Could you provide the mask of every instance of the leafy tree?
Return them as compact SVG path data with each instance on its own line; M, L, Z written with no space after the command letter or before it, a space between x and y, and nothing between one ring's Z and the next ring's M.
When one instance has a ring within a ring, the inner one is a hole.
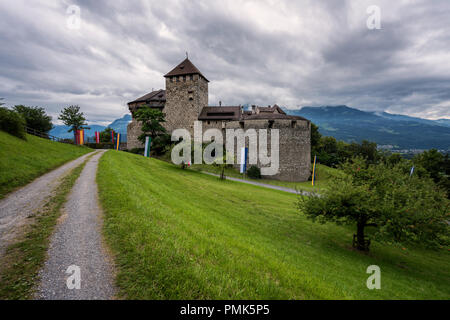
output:
M0 102L0 106L4 105L4 103ZM0 101L4 100L4 98L0 98Z
M318 154L319 147L320 141L322 136L319 131L319 127L313 123L311 121L311 152L312 160L316 154Z
M25 125L25 121L21 115L14 111L4 107L0 107L0 129L10 134L22 139L26 139Z
M59 120L63 121L64 124L70 127L71 128L67 131L70 132L74 132L77 130L86 129L90 129L87 125L83 112L80 112L80 107L77 105L71 105L71 106L64 108L61 112L58 118Z
M447 191L447 195L450 199L450 160L448 154L444 155L435 149L432 149L415 156L413 160L414 165L424 168L428 173L433 180Z
M52 121L52 117L46 114L44 109L40 107L30 107L22 105L17 105L13 108L17 113L21 114L24 119L26 123L26 126L40 132L48 133L53 127Z
M391 240L397 242L413 241L432 246L447 244L449 237L449 212L449 200L445 197L445 193L435 185L430 178L421 178L416 175L409 176L409 164L400 163L391 168L382 162L375 164L369 164L360 156L344 163L341 168L345 174L331 177L329 187L321 192L320 196L315 194L310 197L299 197L298 208L310 218L323 223L329 221L356 225L356 233L354 237L354 246L359 250L368 251L371 240L366 238L366 228L370 226L373 232L372 236L381 240Z
M101 132L100 133L100 142L105 143L112 142L111 133L113 130L112 128L108 127Z
M150 136L154 141L156 137L168 134L162 124L165 122L165 116L160 110L144 106L135 112L135 118L142 123L142 134L137 138L143 143L145 143L146 136Z
M394 153L386 157L385 161L387 165L392 166L394 166L400 163L404 160L401 155L397 153Z

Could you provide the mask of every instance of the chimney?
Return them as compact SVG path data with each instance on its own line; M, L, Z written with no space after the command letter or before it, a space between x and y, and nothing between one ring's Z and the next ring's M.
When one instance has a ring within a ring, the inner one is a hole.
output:
M222 101L219 101L219 105L221 108L222 105Z

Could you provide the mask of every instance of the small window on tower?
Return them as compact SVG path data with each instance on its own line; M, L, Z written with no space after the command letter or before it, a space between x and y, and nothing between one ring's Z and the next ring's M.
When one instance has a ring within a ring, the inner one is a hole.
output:
M193 75L190 75L190 80L193 81Z
M183 82L186 82L186 76L183 76Z

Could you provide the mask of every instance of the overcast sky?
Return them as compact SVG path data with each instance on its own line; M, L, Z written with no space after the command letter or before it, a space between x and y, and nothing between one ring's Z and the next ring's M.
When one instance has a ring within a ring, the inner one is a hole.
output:
M385 111L433 119L450 117L450 0L431 0L417 1L399 0L379 1L375 0L283 1L209 1L70 0L64 1L0 0L0 95L8 105L21 104L43 106L55 119L62 106L79 104L91 123L108 123L128 112L126 103L154 89L164 88L164 75L185 58L186 50L190 59L209 80L209 103L216 106L220 100L227 105L246 104L271 105L275 103L293 109L308 105L346 105L364 110ZM367 12L369 5L377 5L381 11L381 29L369 29L367 24L374 26L374 11ZM80 8L79 29L76 29L78 20L66 12L71 4Z

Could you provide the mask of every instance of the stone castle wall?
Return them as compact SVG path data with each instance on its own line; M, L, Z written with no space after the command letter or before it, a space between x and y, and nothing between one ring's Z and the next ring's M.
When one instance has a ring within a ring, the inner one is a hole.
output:
M254 129L258 132L259 129L267 129L267 148L270 155L271 150L271 138L270 129L279 129L279 165L278 174L271 176L265 176L263 178L287 181L307 181L311 174L311 146L310 139L311 131L310 122L305 120L284 120L278 119L270 122L266 119L262 120L230 121L210 121L209 124L205 121L203 123L203 132L210 128L221 129L224 139L224 143L226 143L226 129L241 129L245 131L249 129ZM237 143L235 140L234 154L236 163L235 167L240 168L238 163L240 160ZM265 166L258 161L257 166L261 168ZM246 142L246 147L249 147L249 140L247 137Z

